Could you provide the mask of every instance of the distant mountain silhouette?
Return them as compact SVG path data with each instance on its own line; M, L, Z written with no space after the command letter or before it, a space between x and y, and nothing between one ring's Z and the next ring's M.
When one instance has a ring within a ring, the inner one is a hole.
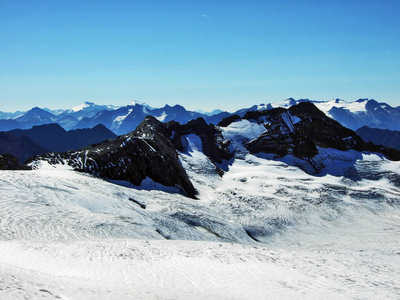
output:
M12 119L0 119L0 130L3 131L7 131L19 128L21 128L21 124L18 122Z
M30 157L35 155L42 154L49 152L49 150L42 146L37 144L33 140L26 136L18 137L13 134L9 132L0 132L0 155L10 154L16 157L19 161L19 162L23 163Z
M142 103L134 102L126 106L98 105L91 102L86 102L73 108L64 110L60 109L56 110L43 109L36 107L26 112L5 113L0 111L0 130L5 131L16 129L29 129L34 126L53 123L57 123L66 130L76 129L91 128L101 124L119 136L128 133L135 129L144 118L149 115L164 123L174 121L183 124L201 117L209 124L217 124L232 113L213 110L214 114L188 110L180 105L166 105L160 108L154 108ZM287 108L300 103L311 102L327 115L351 130L355 130L364 126L375 128L394 130L400 130L400 107L392 107L388 104L370 99L361 99L352 102L336 99L329 101L319 101L307 99L297 99L290 98L278 103L259 104L240 109L233 113L243 118L247 112L269 110L280 107Z
M400 150L400 131L394 131L386 129L371 128L364 126L360 128L355 132L366 142L371 142L377 145L381 145L383 146Z
M48 152L66 152L66 151L79 149L94 143L98 143L108 139L114 138L117 136L109 130L103 125L98 125L90 129L80 129L67 131L58 124L54 123L39 126L35 126L31 129L27 129L23 130L19 129L8 131L18 137L27 137L39 145L49 150Z
M55 115L43 109L36 107L33 108L23 115L16 118L14 120L21 124L22 128L25 129L31 128L32 126L46 124L56 122L57 118Z

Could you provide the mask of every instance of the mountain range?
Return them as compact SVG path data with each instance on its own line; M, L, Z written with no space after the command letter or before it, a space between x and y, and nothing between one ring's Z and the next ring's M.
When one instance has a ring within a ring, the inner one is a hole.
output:
M177 187L185 194L192 198L196 198L196 192L185 170L180 163L177 153L188 151L187 136L195 136L200 140L202 145L200 150L215 167L215 172L221 176L227 171L235 158L241 159L247 152L263 159L278 160L299 168L309 174L317 176L327 175L344 176L353 180L360 180L360 175L354 167L356 160L361 158L361 153L366 152L379 153L392 160L400 160L400 152L395 150L363 141L355 132L343 126L338 122L328 117L311 102L302 102L291 107L249 111L242 117L234 115L224 119L216 126L208 123L201 117L184 124L173 121L163 123L153 116L146 116L133 132L75 151L60 153L50 153L33 157L27 163L33 165L41 161L46 161L51 164L69 165L75 170L88 173L112 180L125 181L138 186L147 178L166 186Z
M92 144L101 142L105 140L114 138L117 136L101 124L89 129L80 129L67 131L55 122L50 124L38 125L34 126L30 129L16 129L6 132L0 132L0 154L7 153L14 155L22 163L32 156L49 152L64 152L72 150L76 150Z
M150 115L162 122L167 122L173 120L183 124L200 117L204 118L207 123L218 124L222 119L234 114L242 116L248 111L267 110L278 107L287 108L302 102L312 102L329 117L336 120L349 129L355 130L363 126L374 128L394 130L400 130L400 124L398 120L400 116L400 107L392 107L385 103L380 103L372 99L360 99L354 102L348 102L338 99L330 101L319 101L304 99L297 100L290 98L280 103L274 103L255 105L248 108L244 108L232 113L216 110L211 113L186 110L183 106L177 105L172 106L166 105L160 108L153 108L143 103L133 102L126 106L98 105L91 102L86 102L74 108L65 110L55 110L43 109L36 107L26 112L6 113L0 111L0 131L6 131L14 129L29 129L34 126L52 123L57 123L66 130L88 128L92 128L97 125L102 124L117 135L126 134L135 129L146 115Z
M147 114L131 132L74 150L34 155L23 165L12 155L0 153L0 266L0 298L9 299L30 298L67 299L108 298L173 299L179 289L180 299L263 299L267 295L277 299L318 298L373 299L378 295L388 299L398 299L400 230L400 152L362 140L355 132L329 117L310 101L300 101L284 107L261 105L231 114L216 124L208 123L204 117L198 117L187 122L166 121ZM49 131L42 138L56 141L56 132L68 140L59 124L43 124L26 131L0 132L17 140L38 138L37 133ZM104 132L110 129L97 125Z

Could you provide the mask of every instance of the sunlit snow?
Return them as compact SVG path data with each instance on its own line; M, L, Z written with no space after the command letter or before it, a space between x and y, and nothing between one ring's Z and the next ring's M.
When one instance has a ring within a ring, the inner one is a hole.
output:
M282 161L271 160L244 153L229 163L229 170L221 178L214 170L214 166L202 152L201 140L195 135L184 136L185 148L180 155L180 159L198 192L198 201L188 198L146 179L139 188L123 182L111 182L73 171L67 166L51 166L45 163L38 164L35 171L0 171L0 299L50 299L303 299L398 299L400 275L400 234L399 185L400 165L373 154L357 154L354 159L355 169L361 174L376 174L374 178L366 178L356 181L342 177L329 175L314 177ZM246 121L232 123L224 135L246 129L249 139L260 134L263 128Z

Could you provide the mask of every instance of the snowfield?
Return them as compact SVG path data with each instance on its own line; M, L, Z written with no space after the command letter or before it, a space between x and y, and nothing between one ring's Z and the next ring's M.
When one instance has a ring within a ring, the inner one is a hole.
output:
M356 181L338 176L312 176L282 161L271 160L240 152L240 156L224 165L229 169L222 178L217 175L211 162L202 153L200 139L193 134L187 137L187 150L179 156L199 194L197 200L189 199L177 193L177 189L167 188L146 179L140 188L123 182L115 183L77 172L61 165L55 167L44 163L35 171L0 171L0 299L273 299L400 299L400 163L386 160L374 154L348 154L361 179ZM235 125L258 133L259 128L243 122ZM231 135L238 128L229 128Z

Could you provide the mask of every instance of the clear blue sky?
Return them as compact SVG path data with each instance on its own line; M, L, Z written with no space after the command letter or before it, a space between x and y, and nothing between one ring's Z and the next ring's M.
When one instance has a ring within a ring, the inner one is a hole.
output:
M233 110L254 104L281 101L289 97L328 100L339 98L350 101L360 98L372 98L396 106L400 105L400 0L272 1L217 1L151 1L131 1L17 0L0 0L0 111L26 110L34 106L54 108L69 108L88 100L101 104L125 105L135 99L156 107L166 104L181 104L188 108L209 110L215 108Z

